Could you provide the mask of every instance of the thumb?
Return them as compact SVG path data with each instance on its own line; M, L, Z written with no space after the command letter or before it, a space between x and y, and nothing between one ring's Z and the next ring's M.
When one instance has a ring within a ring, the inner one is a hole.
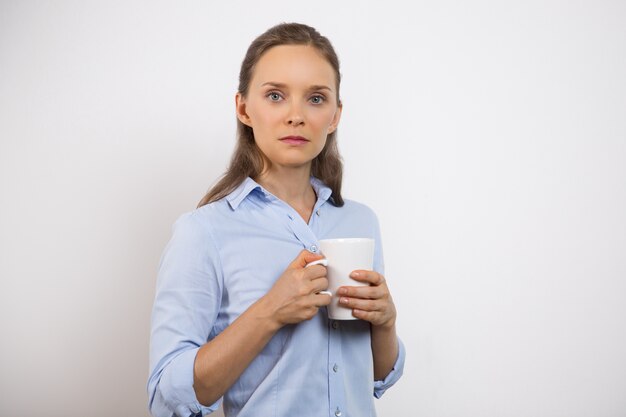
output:
M309 263L324 258L322 255L313 253L303 249L289 266L288 269L296 269L303 268Z

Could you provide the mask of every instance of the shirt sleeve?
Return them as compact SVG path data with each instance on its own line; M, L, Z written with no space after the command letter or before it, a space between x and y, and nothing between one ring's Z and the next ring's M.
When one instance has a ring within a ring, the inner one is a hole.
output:
M398 357L391 371L383 380L374 382L374 396L379 399L385 392L389 388L395 384L399 380L403 373L405 358L406 355L404 346L401 340L398 337ZM374 270L382 274L385 273L383 252L382 245L382 240L379 223L376 215L372 211L373 217L372 223L374 228L375 243L374 264Z
M181 216L174 225L172 237L166 247L160 262L155 299L152 312L150 350L150 374L148 382L149 408L154 417L185 417L208 414L218 409L219 401L207 407L200 404L197 399L193 387L193 368L196 355L200 347L206 343L216 320L222 295L222 284L221 267L216 246L206 222L201 222L196 211Z
M379 221L375 213L369 209L372 217L370 224L373 229L372 234L374 238L375 242L373 270L381 274L385 275L385 270L382 239L380 228Z
M399 380L403 373L404 367L405 357L406 355L404 346L401 340L398 337L398 357L391 371L383 380L374 382L374 396L379 399L384 394L386 390L392 386Z

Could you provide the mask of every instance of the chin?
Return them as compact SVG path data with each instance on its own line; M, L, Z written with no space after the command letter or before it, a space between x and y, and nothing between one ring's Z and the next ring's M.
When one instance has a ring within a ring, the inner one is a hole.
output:
M283 160L275 161L275 164L285 167L290 168L301 168L310 167L312 162L312 159L305 159L307 160L300 159L296 160L292 159L287 159Z

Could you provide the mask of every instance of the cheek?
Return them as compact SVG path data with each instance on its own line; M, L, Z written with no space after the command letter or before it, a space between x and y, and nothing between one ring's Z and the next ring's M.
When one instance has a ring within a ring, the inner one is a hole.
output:
M261 103L253 102L248 111L254 129L261 131L270 126L276 123L277 116L276 111L271 111L274 109L268 108Z
M328 112L322 112L318 113L313 116L312 121L315 125L321 129L329 128L327 127L330 126L333 121L334 117L334 112L326 111Z

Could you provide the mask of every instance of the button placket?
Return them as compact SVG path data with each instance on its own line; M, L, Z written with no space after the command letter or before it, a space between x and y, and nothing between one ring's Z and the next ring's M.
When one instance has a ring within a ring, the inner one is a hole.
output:
M297 239L302 243L304 248L314 253L319 253L319 248L317 245L317 239L310 225L306 224L300 215L296 213L294 209L280 200L278 207L290 221L288 222L288 226L294 234Z
M341 338L340 323L336 320L330 319L328 328L329 334L329 353L327 366L330 392L329 401L331 407L330 412L338 417L342 415L342 411L345 407L346 401L346 396L343 375L340 371L340 365L342 362Z

